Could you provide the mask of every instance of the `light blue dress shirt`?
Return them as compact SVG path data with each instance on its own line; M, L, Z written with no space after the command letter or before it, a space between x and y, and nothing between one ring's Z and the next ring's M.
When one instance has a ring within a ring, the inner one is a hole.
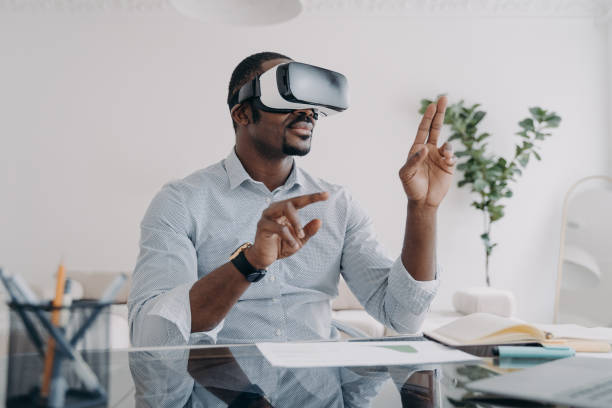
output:
M399 256L395 261L387 256L373 233L371 220L345 189L312 176L295 165L284 185L270 192L264 184L251 179L233 149L228 157L220 162L194 173L183 179L166 184L152 201L141 224L140 252L134 272L128 301L131 344L138 346L195 344L204 342L235 343L266 341L287 341L336 338L338 334L331 324L331 300L338 295L338 281L341 274L366 311L377 320L400 333L416 333L438 288L438 280L422 282L414 280L406 270ZM253 242L261 214L272 202L321 191L330 192L328 200L309 205L298 211L303 225L315 218L323 220L322 228L296 254L272 263L264 280L251 284L220 325L208 332L191 333L191 314L188 291L196 281L227 262L232 252L245 242Z

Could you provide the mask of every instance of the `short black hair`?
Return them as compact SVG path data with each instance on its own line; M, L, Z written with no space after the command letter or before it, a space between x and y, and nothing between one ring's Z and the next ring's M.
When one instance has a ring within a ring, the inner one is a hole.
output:
M291 58L276 52L261 52L249 56L244 59L237 65L232 73L228 88L227 104L229 106L235 93L246 83L257 75L262 73L262 69L261 66L264 62L277 59L283 59L292 60ZM233 122L234 129L237 129L237 124Z

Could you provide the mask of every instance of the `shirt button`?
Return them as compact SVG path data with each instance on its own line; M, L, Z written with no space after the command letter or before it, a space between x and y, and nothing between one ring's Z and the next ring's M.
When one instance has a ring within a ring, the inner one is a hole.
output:
M270 276L269 279L272 283L273 282L275 281L275 276Z
M271 203L271 199L270 198L266 198L265 200L266 204L270 204Z
M280 299L276 298L273 298L272 301L274 303L279 303Z
M280 329L277 329L275 333L276 335L277 336L281 336L282 332Z

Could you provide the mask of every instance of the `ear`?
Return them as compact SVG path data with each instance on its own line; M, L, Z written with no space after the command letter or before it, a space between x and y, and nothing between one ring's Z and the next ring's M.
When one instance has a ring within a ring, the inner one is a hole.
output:
M250 105L241 103L234 106L231 110L231 116L234 121L240 125L247 126L251 122L250 111Z

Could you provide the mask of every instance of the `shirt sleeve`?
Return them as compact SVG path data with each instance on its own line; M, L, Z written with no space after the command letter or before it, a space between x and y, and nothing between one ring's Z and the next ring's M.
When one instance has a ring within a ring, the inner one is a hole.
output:
M134 346L160 346L189 344L195 340L199 342L212 343L216 342L216 336L223 326L223 322L209 332L200 332L194 337L191 333L191 312L189 298L189 291L198 278L196 250L192 241L193 231L179 186L172 183L166 185L153 199L141 223L140 251L132 278L132 284L128 300L130 338Z
M395 261L387 255L373 232L372 221L354 199L348 196L347 219L347 225L341 263L341 272L347 284L368 313L386 326L391 328L400 333L414 333L418 332L438 288L440 267L436 264L436 279L431 281L417 281L407 272L399 256Z

